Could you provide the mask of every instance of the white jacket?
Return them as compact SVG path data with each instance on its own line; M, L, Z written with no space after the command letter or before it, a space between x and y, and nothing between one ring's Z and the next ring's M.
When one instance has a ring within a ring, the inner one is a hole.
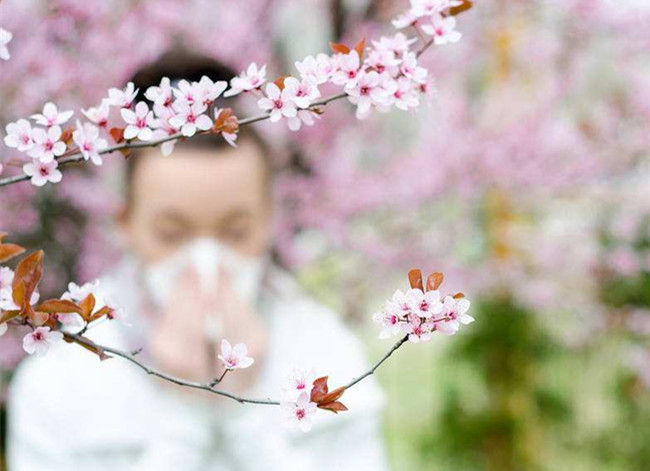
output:
M315 416L313 430L306 434L285 425L280 407L263 405L242 405L233 401L219 400L208 393L203 397L189 396L148 376L140 369L119 358L100 362L96 356L76 345L63 344L54 348L44 357L27 359L19 368L11 385L9 404L8 458L10 471L156 471L177 470L190 471L361 470L383 471L388 469L381 437L380 412L384 398L372 376L345 393L342 400L350 410L337 415L319 410ZM305 297L285 274L277 272L273 275L273 287L265 288L261 303L262 314L268 321L269 349L251 396L279 398L282 385L293 367L313 367L317 374L329 375L329 384L333 387L344 384L368 368L361 344L335 315ZM107 322L90 331L88 336L99 343L125 349L137 348L142 341L143 323L137 316L138 305L132 268L123 267L116 275L103 282L104 289L130 311L131 328Z

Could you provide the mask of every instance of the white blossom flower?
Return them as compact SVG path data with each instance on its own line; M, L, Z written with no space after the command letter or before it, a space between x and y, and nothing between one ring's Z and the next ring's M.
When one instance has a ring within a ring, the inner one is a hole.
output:
M90 160L96 165L101 165L103 162L102 156L98 153L107 147L109 143L104 139L99 137L99 129L91 123L84 123L83 125L78 121L76 122L77 128L73 133L73 140L78 147L85 160Z
M320 97L320 92L313 78L306 78L301 81L293 77L287 77L284 81L284 88L287 92L287 95L291 101L293 101L298 108L308 108L314 100Z
M44 355L49 351L50 347L63 340L63 334L57 331L53 331L48 327L38 327L26 335L23 339L23 349L29 354L34 354L38 356Z
M387 311L380 312L373 314L373 321L381 325L382 329L379 334L379 338L382 339L388 338L397 334L401 331L401 325L402 323L400 317L396 313L385 310Z
M440 293L438 290L430 290L425 293L418 289L412 289L407 292L406 296L412 313L424 318L429 318L436 314L441 314L443 307L441 300Z
M296 425L304 432L310 431L312 426L311 417L317 412L317 404L310 401L310 394L306 392L302 392L298 397L296 401L281 401L281 407L289 424Z
M145 97L155 105L166 107L172 106L173 100L173 90L171 86L171 80L167 77L163 77L161 81L159 86L152 86L148 88L145 92Z
M46 129L40 128L34 128L32 132L32 139L35 145L28 151L28 155L32 157L40 160L44 163L49 163L57 157L65 153L67 147L65 143L60 140L62 133L60 126L56 125Z
M6 129L7 134L4 138L4 142L8 147L15 148L21 152L29 151L34 145L32 137L33 130L29 121L25 119L19 119L18 121L7 124Z
M157 117L154 121L153 125L154 129L153 135L153 139L156 140L167 138L180 132L180 129L172 125L169 120L177 115L176 114L172 107L166 107L163 105L154 105L154 113ZM169 156L173 152L177 139L172 139L161 144L161 153L165 156Z
M42 113L32 115L31 118L35 120L37 124L49 127L57 125L61 125L65 123L73 116L74 112L70 110L66 111L59 111L56 105L51 102L47 102L44 106Z
M291 118L297 115L296 105L291 98L291 92L285 88L282 90L274 83L269 83L266 87L266 96L258 100L258 106L269 113L271 122L278 122L282 117Z
M239 368L248 368L254 363L254 359L248 356L248 351L245 344L241 343L232 346L227 340L223 339L221 343L221 352L218 358L223 362L224 366L227 370L231 370Z
M422 31L427 34L433 36L435 45L442 45L459 42L462 37L462 34L455 30L456 24L456 18L452 16L446 17L439 15L433 15L431 18L431 23L429 24L422 25Z
M296 132L300 130L303 124L307 126L313 126L316 119L321 119L318 115L314 113L310 110L305 110L301 109L297 111L296 117L287 118L288 127L292 131Z
M357 83L351 87L346 87L346 91L349 96L349 100L353 103L357 105L357 118L362 119L369 115L372 106L375 106L387 104L388 96L386 92L380 85L380 75L376 72L373 71L369 72L362 72L359 76Z
M408 322L403 324L404 330L408 335L409 342L418 343L421 341L426 342L431 340L433 330L434 332L436 326L433 322L426 320L415 314L411 314L408 318Z
M315 374L313 370L294 368L290 375L288 376L286 384L282 389L283 397L288 401L296 401L299 395L306 392L306 393L310 394L312 389L315 378Z
M199 98L204 105L208 106L214 103L215 100L225 91L228 86L227 82L221 81L213 82L208 76L203 76L198 83Z
M153 132L151 128L154 120L153 114L145 102L138 102L135 107L135 111L127 108L123 108L120 110L122 118L127 124L127 125L124 131L124 137L126 140L137 138L142 141L150 141L153 136Z
M347 87L351 87L355 86L358 80L360 65L360 57L356 50L352 50L347 54L338 54L335 58L338 66L332 77L332 83L339 85L343 85Z
M392 104L399 109L406 111L411 108L415 108L419 106L419 87L414 86L414 82L407 78L402 76L395 80L382 84L382 85L389 95Z
M238 76L230 80L230 89L224 93L224 97L229 97L237 95L244 91L250 91L261 87L266 81L266 65L263 65L259 70L256 63L251 63L247 69Z
M466 325L472 323L475 319L466 313L470 306L470 301L464 298L456 299L451 296L446 296L443 303L443 309L439 316L436 316L436 327L438 331L448 335L454 335L459 329L461 324Z
M102 128L106 128L108 124L108 120L110 112L110 104L108 99L104 98L99 106L81 110L84 115L92 122L98 126Z
M34 159L31 163L28 163L23 166L23 170L25 174L31 177L31 183L36 186L43 186L48 182L57 183L62 180L62 174L60 170L58 170L58 162L55 160L45 163L38 159Z
M138 89L135 89L135 86L133 82L129 82L124 89L113 88L109 89L108 94L109 94L108 99L109 105L122 108L130 108L138 93Z
M407 52L403 56L400 68L401 71L404 76L416 82L421 83L426 83L428 76L428 70L418 65L417 57L415 53Z
M204 131L209 130L213 124L209 116L203 114L207 108L203 103L197 101L191 105L182 100L177 100L174 104L174 110L177 114L169 119L170 124L181 131L184 136L190 137L196 134L197 130Z
M392 36L382 36L379 41L373 41L374 48L378 51L391 51L397 58L401 57L410 50L410 46L416 42L416 38L409 38L402 33L398 33Z
M319 85L327 82L331 76L335 69L335 65L330 57L324 53L320 53L315 58L311 55L306 57L302 62L296 61L295 65L302 79L310 78L314 80L315 84Z
M7 61L11 58L10 53L7 44L11 41L13 37L12 33L0 27L0 59Z

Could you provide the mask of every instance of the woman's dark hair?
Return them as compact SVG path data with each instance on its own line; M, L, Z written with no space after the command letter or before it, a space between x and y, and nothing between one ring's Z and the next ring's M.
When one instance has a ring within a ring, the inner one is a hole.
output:
M236 74L233 70L216 60L180 49L164 54L154 62L140 69L132 78L136 88L140 90L141 96L150 86L158 86L163 78L167 77L171 80L172 86L179 80L198 81L205 75L213 81L224 81L229 82ZM240 129L238 135L238 142L251 141L262 150L264 157L267 173L272 174L272 153L270 147L255 130L252 126L247 126ZM185 141L176 143L179 145L213 149L217 151L229 146L223 138L210 134L191 137ZM131 184L140 159L135 151L127 161L125 180L125 186L128 200L131 200ZM229 99L223 105L234 110L235 116L240 116L237 96Z

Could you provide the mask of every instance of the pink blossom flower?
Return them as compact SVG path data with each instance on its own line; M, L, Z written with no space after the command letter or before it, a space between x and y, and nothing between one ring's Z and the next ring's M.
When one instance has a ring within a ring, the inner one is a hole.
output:
M401 330L402 321L400 317L394 312L388 310L387 310L373 314L373 321L381 325L382 329L379 334L379 339L384 339L398 334Z
M61 125L65 123L73 116L74 112L70 110L60 112L55 104L51 102L47 102L44 106L42 114L35 114L30 117L35 120L37 124L49 127L57 125Z
M84 115L92 122L98 126L102 128L107 128L108 120L110 112L110 104L108 99L104 98L101 103L98 107L92 107L85 110L83 109L81 110Z
M238 76L230 80L230 89L224 93L224 97L229 97L234 96L244 91L250 91L260 87L266 82L266 65L263 65L259 70L256 63L251 63L247 69Z
M425 293L418 289L412 289L408 291L406 297L412 313L424 318L429 318L442 312L443 306L441 300L440 294L438 290L430 290Z
M407 52L403 57L400 69L403 75L412 80L419 83L426 83L428 76L428 70L418 65L417 57L415 53Z
M303 110L301 109L297 111L297 116L293 117L287 119L288 126L290 130L296 132L300 130L303 124L307 126L313 126L316 119L321 119L318 115L309 110Z
M153 136L153 132L151 128L154 119L153 114L145 102L138 102L135 107L135 111L127 108L120 109L122 118L127 124L127 125L124 131L124 137L126 140L137 138L142 141L150 141Z
M401 57L410 50L410 46L416 42L416 38L409 39L407 36L402 33L398 33L392 36L382 36L379 41L373 41L373 45L375 50L382 52L391 51L397 58Z
M208 106L214 103L215 100L225 91L228 86L227 82L221 81L213 82L208 76L203 76L197 85L199 93L199 98L204 105Z
M7 124L6 129L7 134L4 138L4 142L8 147L15 148L21 152L29 151L34 145L32 137L32 128L30 123L25 119L19 119L18 121Z
M62 174L60 170L58 170L58 163L55 159L46 163L36 158L33 162L25 164L23 170L25 174L31 177L31 183L36 186L43 186L48 182L57 183L62 180Z
M422 26L422 31L427 34L434 37L434 43L437 45L443 45L457 42L461 39L462 35L461 33L455 30L456 24L456 18L452 16L446 17L439 15L433 15L431 18L431 24L426 24Z
M0 59L7 61L10 59L10 53L8 49L8 45L10 41L14 38L12 33L0 27Z
M454 335L459 329L461 324L466 325L472 323L475 319L467 314L466 313L470 306L470 301L464 298L456 299L451 296L446 296L443 303L443 309L439 317L434 320L437 330L447 335Z
M34 354L38 356L44 355L49 351L50 347L54 345L58 342L62 341L63 337L62 333L57 331L53 331L48 327L38 327L26 335L23 339L23 349L29 354Z
M304 79L301 81L293 77L287 77L284 82L284 87L290 100L293 101L298 108L308 108L312 102L321 96L314 79L308 78Z
M154 112L157 117L154 121L153 127L155 128L153 135L153 139L156 140L167 138L180 132L180 129L172 125L169 120L175 116L176 114L172 107L166 107L162 105L154 105ZM173 152L177 139L172 139L161 144L161 153L165 156L169 156Z
M45 163L51 162L57 156L59 156L65 153L67 147L65 143L59 140L62 135L62 131L59 125L55 125L47 129L39 128L34 128L32 134L32 139L34 142L34 146L28 151L28 155L38 159Z
M313 370L297 369L296 367L288 377L286 385L283 389L283 396L290 401L295 401L299 395L306 392L306 393L310 394L313 387L313 383L315 379L315 374Z
M283 117L291 118L297 116L296 104L293 102L291 92L285 88L281 91L275 83L269 83L266 87L266 96L262 98L258 101L258 107L270 113L270 121L277 122Z
M390 95L392 103L399 109L406 111L411 108L415 108L419 106L419 88L414 87L414 83L406 77L399 77L398 79L392 81L389 87L385 86L384 87Z
M369 115L372 106L385 105L388 101L388 97L386 91L380 87L380 75L376 72L373 71L369 72L363 72L360 74L356 84L351 87L346 87L346 91L349 96L349 100L353 103L357 105L357 118L362 119Z
M337 68L332 77L332 82L338 85L342 85L346 87L353 87L357 84L360 66L360 58L355 49L346 54L338 54L334 59L337 64Z
M386 72L394 76L399 70L400 61L392 50L382 49L371 49L365 62L365 65L380 74Z
M109 143L104 139L99 137L99 129L92 124L88 123L81 124L78 120L77 123L77 128L73 133L73 140L78 147L85 160L91 160L96 165L101 165L103 162L102 156L98 153L107 147Z
M411 313L411 307L408 299L407 294L398 289L394 293L390 300L387 300L385 310L387 312L393 313L399 317L404 317Z
M435 329L435 324L432 322L423 320L420 316L413 314L408 317L408 322L403 324L405 333L407 333L409 341L413 343L425 342L430 341L432 337L432 333Z
M248 368L254 363L254 359L248 356L248 351L246 345L242 343L238 343L233 347L227 340L223 339L221 343L221 354L217 356L223 363L225 368L228 370L233 370L239 368Z
M303 79L309 78L313 79L316 85L319 85L327 82L335 69L335 66L331 58L325 54L321 53L314 58L312 55L306 57L302 62L295 62L295 65L300 74Z
M135 89L135 86L133 82L129 82L124 89L111 88L108 92L108 103L112 106L123 108L131 108L132 104L136 97L138 93L138 89Z
M402 29L408 27L413 26L421 16L419 13L412 9L410 9L405 12L400 14L395 18L392 21L393 26L397 29Z
M459 6L463 3L456 0L411 0L412 9L414 13L420 16L429 16L438 14L447 9L455 6Z
M310 431L312 427L311 417L317 412L317 404L310 401L310 394L306 392L302 392L298 397L296 401L281 401L281 407L289 424L296 425L304 432Z
M190 82L186 80L180 80L177 85L177 88L173 88L173 92L177 99L183 100L190 105L200 100L201 93L198 86L196 82Z
M155 105L166 107L172 106L173 101L173 91L169 77L163 77L161 81L159 86L152 86L148 88L145 92L145 97Z
M169 119L170 124L180 130L183 135L189 137L193 136L198 130L205 131L211 128L213 124L209 116L203 114L207 108L202 102L196 102L191 105L181 99L174 103L174 110L177 114Z

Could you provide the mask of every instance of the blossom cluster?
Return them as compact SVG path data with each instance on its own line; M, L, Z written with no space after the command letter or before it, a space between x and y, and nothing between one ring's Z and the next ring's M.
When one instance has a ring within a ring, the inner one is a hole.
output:
M410 37L400 32L392 36L384 36L367 48L363 39L353 49L343 44L331 44L332 53L309 56L295 63L298 74L267 81L267 66L253 63L228 83L204 76L197 82L182 80L174 83L166 76L159 84L144 91L144 100L138 101L139 91L131 81L123 89L112 88L98 106L80 110L87 121L77 120L74 128L63 127L74 116L74 111L60 111L54 103L48 102L41 113L31 116L34 126L26 118L7 124L4 141L7 146L27 154L32 160L22 167L34 186L40 186L61 181L60 160L66 157L90 160L97 165L102 165L102 153L127 148L131 141L150 142L152 146L160 144L163 156L171 153L178 138L189 138L198 133L213 132L221 135L234 146L239 126L238 120L229 109L218 109L214 102L221 96L227 98L244 93L254 96L260 109L271 122L286 120L289 130L298 131L303 125L312 126L322 111L319 106L346 96L355 106L357 119L365 119L374 109L385 113L394 107L405 111L417 108L431 86L428 70L418 64L419 55L432 44L440 45L459 41L460 33L456 32L452 10L465 2L446 0L412 0L409 12L394 21L396 28L411 27L422 37ZM320 87L327 84L342 88L341 94L323 98ZM419 41L424 42L416 52L412 46ZM109 149L109 139L119 146ZM422 32L433 37L428 42Z
M397 335L408 335L409 342L416 343L430 341L434 332L440 332L447 335L453 335L459 330L461 325L467 325L474 321L473 317L467 314L470 306L470 301L466 299L462 293L442 297L438 288L443 278L441 273L434 273L429 278L426 289L423 289L421 280L411 283L411 288L405 292L397 289L390 300L386 300L384 310L374 314L372 319L382 327L379 335L381 339Z

